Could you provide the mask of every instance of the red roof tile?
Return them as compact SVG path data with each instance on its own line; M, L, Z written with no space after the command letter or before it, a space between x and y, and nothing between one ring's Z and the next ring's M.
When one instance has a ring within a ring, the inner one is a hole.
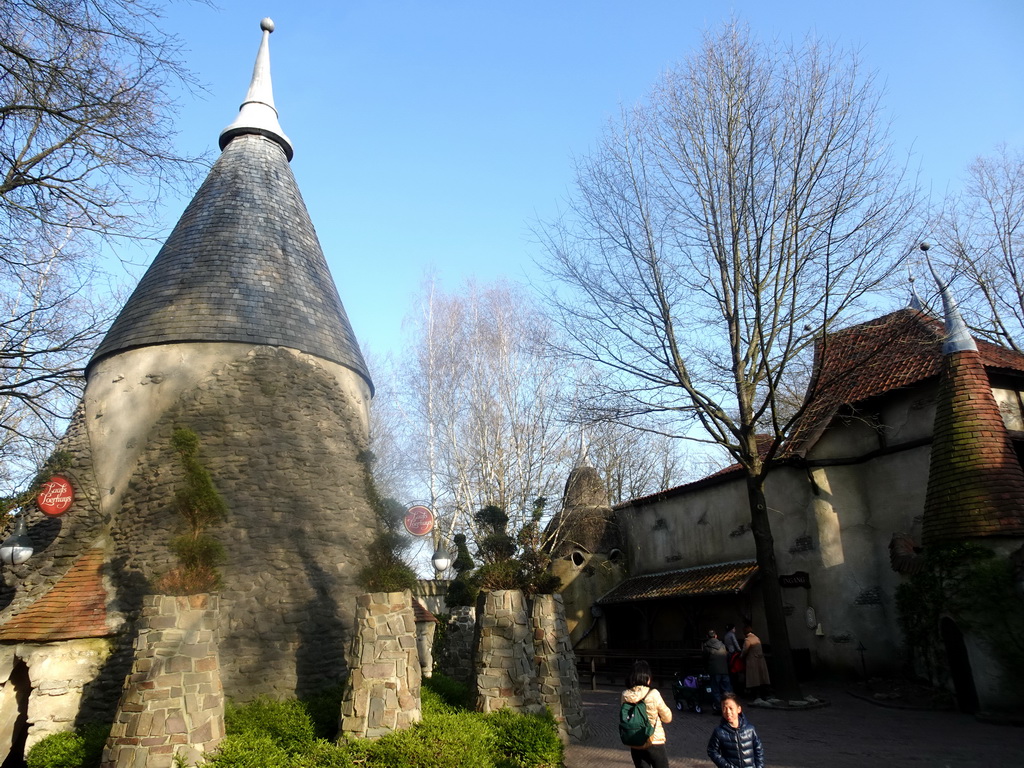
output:
M855 404L883 394L937 377L942 370L944 325L941 321L917 310L906 308L828 335L826 346L818 348L816 367L821 367L818 388L813 400L791 433L791 437L778 457L802 455L810 448L843 405ZM1024 355L982 340L976 340L982 365L988 369L1024 372ZM616 509L658 501L689 489L735 476L741 468L735 463L702 479L617 505ZM770 444L758 436L759 449L765 451Z
M426 608L420 600L413 596L412 602L412 606L414 614L414 619L416 623L425 622L430 622L439 623L438 619Z
M916 310L907 308L831 334L816 352L819 383L813 401L793 433L786 452L802 453L807 450L842 405L853 404L938 376L942 367L943 322ZM977 343L980 360L985 367L1024 372L1024 355L978 339Z
M701 596L738 593L745 589L759 572L756 561L750 560L700 566L639 576L628 578L598 600L598 604L609 604L652 599Z
M102 570L105 560L104 552L99 549L91 549L77 559L67 572L46 594L6 622L0 629L0 641L19 641L40 642L109 636L113 633L107 626L106 602L107 598L102 581Z

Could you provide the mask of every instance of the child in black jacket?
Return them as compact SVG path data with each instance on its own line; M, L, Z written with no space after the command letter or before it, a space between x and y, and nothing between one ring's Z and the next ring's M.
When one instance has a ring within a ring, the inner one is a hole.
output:
M763 747L755 729L742 713L742 708L734 694L727 693L722 696L722 722L714 730L708 744L707 753L717 768L765 768L765 761Z

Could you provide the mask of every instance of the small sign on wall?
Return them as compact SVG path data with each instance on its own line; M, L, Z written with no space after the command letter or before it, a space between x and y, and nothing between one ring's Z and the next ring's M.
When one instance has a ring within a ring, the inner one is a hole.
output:
M36 504L39 510L49 516L58 516L68 511L74 501L74 491L70 480L60 475L55 475L43 484L40 492L36 498Z
M809 573L802 571L798 571L788 575L780 575L778 578L780 586L789 588L796 587L810 588L810 584Z

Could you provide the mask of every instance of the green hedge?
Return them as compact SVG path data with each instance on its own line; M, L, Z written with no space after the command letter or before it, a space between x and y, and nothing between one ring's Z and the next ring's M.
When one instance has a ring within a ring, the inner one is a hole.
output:
M409 729L392 733L374 741L346 738L336 744L324 737L324 732L336 731L340 704L340 689L332 690L303 702L293 700L281 702L263 697L243 706L228 704L225 715L227 735L216 752L207 757L207 768L436 768L555 768L562 763L562 746L551 716L528 716L505 710L485 715L468 710L469 694L467 687L441 675L425 680L421 693L423 720ZM97 768L110 726L91 726L78 733L53 734L34 745L27 758L28 768Z
M26 765L30 768L98 768L102 757L102 751L110 730L110 724L88 724L75 731L53 734L42 739L31 748L26 756Z
M423 720L409 729L392 733L375 741L346 738L336 744L319 736L340 713L340 690L334 690L306 702L260 699L241 707L229 706L226 722L228 735L217 754L211 755L207 764L212 768L395 768L555 768L562 764L562 746L552 717L524 715L505 710L485 715L469 711L470 693L466 686L436 673L433 678L425 679L421 692Z

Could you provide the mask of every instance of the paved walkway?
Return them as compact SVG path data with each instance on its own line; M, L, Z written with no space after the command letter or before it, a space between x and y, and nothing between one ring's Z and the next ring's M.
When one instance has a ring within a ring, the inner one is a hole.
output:
M777 711L748 707L743 710L758 729L770 768L940 768L1024 766L1024 728L980 723L970 716L951 712L932 712L886 708L852 697L841 687L807 685L804 691L831 701L830 707L803 711ZM617 729L619 691L603 690L582 692L591 734L586 744L570 746L566 751L565 768L633 768L628 749L619 743ZM665 727L671 768L706 768L713 765L706 756L707 740L719 717L709 714L676 713L672 722Z

